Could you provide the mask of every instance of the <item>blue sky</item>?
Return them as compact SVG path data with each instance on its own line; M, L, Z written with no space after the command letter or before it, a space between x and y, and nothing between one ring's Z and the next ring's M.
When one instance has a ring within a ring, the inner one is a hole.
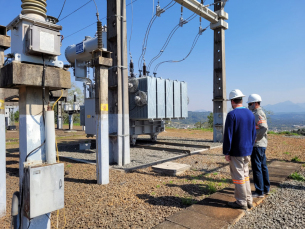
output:
M263 99L263 104L273 104L289 100L298 103L305 103L305 33L303 19L304 0L279 1L247 0L229 0L225 8L229 15L229 28L226 32L226 58L227 96L232 89L239 88L244 94L259 93ZM195 48L190 56L184 62L162 65L158 71L158 77L174 79L188 82L189 97L190 101L189 110L197 110L201 109L212 110L213 74L213 33L209 28L199 39ZM95 25L71 36L67 36L79 30L96 21L94 2L91 2L80 10L58 23L63 26L62 34L66 37L63 42L60 59L65 61L64 50L69 45L78 43L87 35L94 36L96 29ZM179 4L175 5L154 22L150 32L145 59L147 63L159 52L171 30L178 24L181 12ZM158 0L137 0L133 5L133 32L130 49L137 70L137 63L142 50L142 43L146 29ZM177 30L163 55L155 64L165 60L178 60L183 58L189 51L195 36L198 32L199 19L198 17ZM21 0L0 0L2 9L8 9L1 12L0 17L0 24L6 25L21 12ZM89 0L67 0L61 17L65 16L87 2ZM48 15L58 17L63 0L48 0ZM106 17L106 0L96 0L100 13L100 18ZM132 16L131 6L127 6L128 42L130 36ZM184 8L183 17L186 18L193 13ZM171 0L160 0L161 7L167 5ZM202 26L208 26L208 22L202 19ZM214 2L211 0L206 0L206 4ZM106 19L101 20L106 25ZM127 5L131 0L127 0Z

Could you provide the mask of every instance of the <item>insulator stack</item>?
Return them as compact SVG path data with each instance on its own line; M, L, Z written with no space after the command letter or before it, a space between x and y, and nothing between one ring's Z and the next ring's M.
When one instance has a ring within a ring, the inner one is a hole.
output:
M145 63L143 66L143 74L145 77L147 73L147 69Z
M99 21L97 23L97 29L98 43L98 49L102 50L101 49L103 48L102 41L102 23L103 22Z
M21 14L25 15L30 14L37 14L45 18L47 17L46 13L47 11L46 7L47 5L46 0L21 0L22 2L21 8L22 8Z

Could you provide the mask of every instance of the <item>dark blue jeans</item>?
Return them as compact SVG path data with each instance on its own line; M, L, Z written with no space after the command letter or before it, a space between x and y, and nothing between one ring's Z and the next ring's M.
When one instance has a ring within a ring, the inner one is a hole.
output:
M253 149L251 157L251 161L253 173L253 177L255 188L257 193L261 195L262 194L269 192L270 186L269 175L267 166L266 161L266 156L265 154L266 148L262 147L253 147Z

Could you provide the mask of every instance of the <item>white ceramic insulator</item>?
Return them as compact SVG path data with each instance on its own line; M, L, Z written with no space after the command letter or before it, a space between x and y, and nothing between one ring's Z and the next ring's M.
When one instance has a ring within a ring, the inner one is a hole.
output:
M56 163L56 158L55 139L55 130L54 115L54 111L48 111L46 112L45 121L45 128L46 150L46 160L48 164L51 164Z

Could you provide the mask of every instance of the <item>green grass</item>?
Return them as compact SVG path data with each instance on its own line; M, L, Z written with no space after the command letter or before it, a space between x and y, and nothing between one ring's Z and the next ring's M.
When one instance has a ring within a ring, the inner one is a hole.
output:
M158 185L155 187L159 188L162 186Z
M190 130L200 130L206 132L213 132L213 128L193 128Z
M297 156L293 158L290 160L293 162L301 162L301 161Z
M296 172L293 173L288 177L294 180L301 181L305 181L305 177L300 174Z
M291 153L287 152L284 152L284 154L289 155Z
M183 205L191 205L197 203L197 201L192 199L192 197L182 197L181 200Z
M152 191L151 195L155 195L157 193L153 192Z
M218 173L216 172L214 172L213 175L218 175Z
M288 131L275 132L273 131L268 131L268 134L281 135L283 135L296 136L300 135L300 134Z
M173 181L169 181L170 184L173 184Z
M210 181L207 185L206 192L207 190L208 194L212 194L216 192L217 190L215 183L211 182Z
M19 141L16 141L12 142L6 142L6 145L18 145L19 143Z
M73 166L70 164L67 165L68 169L69 168Z

